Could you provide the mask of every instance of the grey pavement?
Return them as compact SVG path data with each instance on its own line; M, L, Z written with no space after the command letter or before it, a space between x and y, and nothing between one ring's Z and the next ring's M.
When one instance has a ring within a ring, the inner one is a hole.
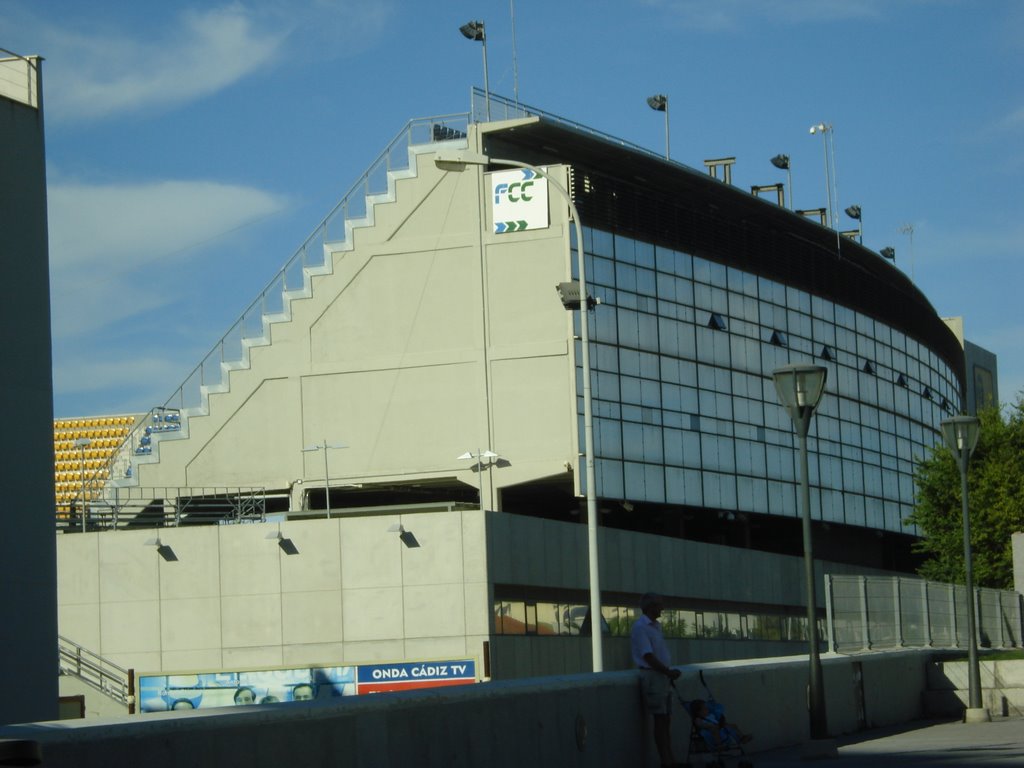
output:
M808 768L884 768L890 766L922 768L928 766L951 768L962 766L969 768L1024 766L1024 718L996 718L991 722L967 724L956 721L921 721L900 726L851 734L837 739L838 759L801 760L801 749L797 747L750 754L748 758L756 768L782 768L786 766L802 766Z

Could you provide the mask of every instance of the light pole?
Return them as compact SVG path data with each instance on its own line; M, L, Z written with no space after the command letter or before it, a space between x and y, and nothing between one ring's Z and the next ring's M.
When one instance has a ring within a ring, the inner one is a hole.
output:
M963 415L943 420L940 425L944 440L958 466L961 477L962 518L966 589L968 602L967 611L969 692L968 707L965 722L979 722L991 720L988 708L983 708L980 681L980 672L975 621L975 597L974 592L968 497L968 463L975 448L980 434L980 421L974 417Z
M460 172L468 165L479 166L492 165L528 169L547 180L552 188L566 201L575 228L577 264L579 280L580 335L582 352L584 421L585 481L586 487L590 605L593 626L597 627L591 634L593 672L603 671L603 651L602 647L600 589L598 553L598 519L594 454L588 309L590 305L586 287L583 231L578 211L567 190L539 167L514 160L493 158L468 150L437 152L434 163L442 170Z
M665 152L666 160L670 160L670 142L668 96L660 93L647 98L647 103L652 110L664 112L665 116Z
M482 43L483 55L484 79L484 84L486 115L488 122L491 118L490 111L488 74L488 66L485 24L483 21L470 21L460 27L460 31L463 36L472 41L478 41Z
M91 439L84 437L79 437L74 442L74 446L80 450L80 469L81 491L80 513L81 515L81 531L86 532L87 505L86 498L86 481L85 450L92 445Z
M341 449L349 447L345 444L341 443L329 443L326 439L320 443L307 446L302 449L303 454L322 450L324 455L325 487L325 503L327 520L331 518L331 512L329 492L329 481L328 458L327 453L329 449Z
M809 646L809 716L810 736L812 740L824 740L828 738L827 717L817 633L816 596L812 548L807 436L812 416L822 397L827 377L827 370L824 366L793 364L775 369L772 374L779 400L790 416L799 441L801 506L804 558L805 582L807 594L807 627Z
M787 184L789 191L789 208L793 210L793 195L792 188L791 165L790 157L786 154L779 154L769 159L772 165L779 169L787 171Z

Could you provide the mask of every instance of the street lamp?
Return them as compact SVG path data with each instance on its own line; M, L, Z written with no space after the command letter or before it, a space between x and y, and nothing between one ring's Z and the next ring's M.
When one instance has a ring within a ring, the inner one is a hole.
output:
M980 432L980 421L974 417L962 415L940 421L940 425L944 440L958 466L961 477L961 493L966 587L968 603L967 609L969 686L969 702L965 722L981 722L991 720L989 710L982 706L979 663L975 622L975 597L974 592L968 497L968 463L977 444Z
M329 492L329 482L328 457L327 453L329 449L341 449L349 447L345 444L341 443L330 443L325 439L323 442L307 446L302 449L303 454L323 450L324 456L325 480L325 503L327 519L331 518L331 512Z
M787 171L787 186L789 190L789 208L793 209L792 183L791 174L791 164L789 155L785 154L779 154L769 159L772 165L779 169Z
M805 579L807 595L807 626L809 646L809 714L810 736L812 740L824 740L828 738L827 717L817 634L816 597L812 548L807 436L812 416L822 397L827 377L827 370L824 366L792 364L774 370L772 375L779 400L790 416L799 441L801 506L803 537Z
M668 99L667 95L661 94L657 94L647 98L647 103L649 107L656 111L660 111L665 113L665 152L666 160L670 160L669 121L669 116Z
M484 501L482 491L482 483L483 471L485 467L490 471L496 461L500 458L498 454L488 449L483 451L478 448L476 452L468 451L457 457L457 460L473 460L477 463L470 469L475 469L478 473L478 498L482 510ZM489 476L490 496L491 507L494 508L493 493L493 476Z
M883 248L879 251L880 255L889 260L895 262L896 254L895 249L889 246Z
M584 420L585 480L586 488L590 606L592 617L601 617L597 527L598 521L594 453L590 355L588 310L591 306L586 286L583 231L578 211L568 191L539 167L514 160L493 158L468 150L440 151L435 155L435 165L444 171L463 172L467 165L480 166L492 165L528 169L547 180L552 188L566 201L575 228L577 264L579 280L580 336L582 352ZM594 630L591 634L593 672L603 671L602 633Z
M478 41L482 43L483 55L484 77L484 85L486 112L487 121L491 120L490 109L488 71L488 65L486 41L485 23L482 21L470 21L460 27L460 31L463 36L472 41Z
M75 440L73 445L80 450L80 467L81 489L80 513L81 515L81 531L86 532L87 505L86 498L86 474L85 453L86 449L90 447L92 443L91 439L86 437L80 437Z

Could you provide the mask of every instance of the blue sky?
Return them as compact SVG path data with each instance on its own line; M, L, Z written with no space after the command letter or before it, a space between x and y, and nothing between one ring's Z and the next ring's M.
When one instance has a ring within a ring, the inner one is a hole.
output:
M703 158L737 156L733 182L742 188L786 180L767 160L779 152L791 155L795 208L826 205L822 141L807 130L818 121L833 124L839 206L861 205L867 247L895 247L898 267L910 274L941 315L964 315L968 338L999 355L1001 400L1013 400L1024 387L1024 262L1024 2L1005 0L515 0L515 59L509 0L430 3L390 0L266 0L262 2L38 1L0 0L0 47L44 57L53 319L55 413L58 417L143 411L163 403L410 118L468 111L470 86L483 84L481 45L463 39L457 27L473 18L487 24L491 91L511 97L517 80L520 101L653 149L664 149L664 121L644 100L659 91L670 98L672 158L703 170Z

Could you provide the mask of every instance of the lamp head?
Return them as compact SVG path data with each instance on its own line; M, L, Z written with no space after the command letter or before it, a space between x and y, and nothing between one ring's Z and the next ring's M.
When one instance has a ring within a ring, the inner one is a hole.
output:
M786 154L779 154L771 158L770 162L777 168L784 170L788 170L790 167L790 157Z
M656 111L666 111L667 109L668 97L663 94L657 94L647 98L647 103L649 107Z
M879 251L880 255L889 260L895 262L896 254L894 248L890 247L884 247Z
M845 209L845 213L851 218L857 220L861 220L861 209L859 205L851 205Z
M818 133L824 133L826 129L825 123L819 123L810 127L809 131L811 135Z
M460 31L467 39L475 41L485 41L485 25L483 21L470 21L460 27Z

